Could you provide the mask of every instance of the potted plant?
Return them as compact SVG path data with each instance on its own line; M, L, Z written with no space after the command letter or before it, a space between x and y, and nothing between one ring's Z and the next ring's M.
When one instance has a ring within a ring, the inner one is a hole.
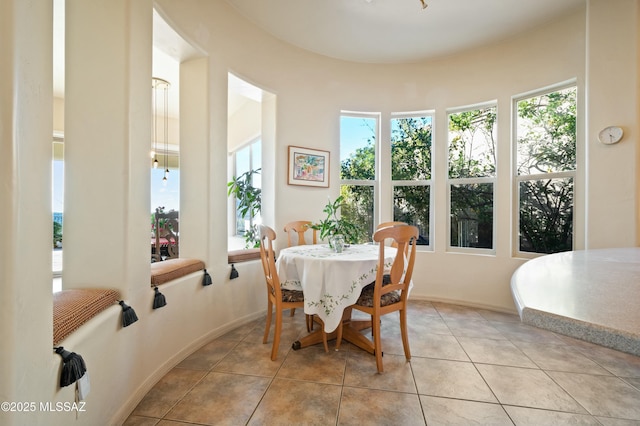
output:
M246 172L227 183L228 189L228 196L234 196L237 201L237 209L240 214L240 217L249 219L249 226L244 232L244 236L246 248L259 247L259 240L258 225L254 222L254 218L261 212L261 189L254 187L252 183L254 174L259 174L261 169L257 169Z
M319 231L321 240L327 240L333 248L333 238L341 235L345 243L354 244L359 241L363 233L362 229L356 224L342 217L337 217L344 202L344 196L340 195L333 203L330 198L322 211L327 214L326 218L309 226L312 228Z

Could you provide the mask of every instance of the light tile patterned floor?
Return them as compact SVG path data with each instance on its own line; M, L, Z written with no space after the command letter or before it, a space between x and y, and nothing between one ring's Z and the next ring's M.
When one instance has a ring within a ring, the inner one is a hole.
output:
M209 343L187 358L157 383L128 418L125 425L265 425L426 425L640 425L640 358L522 324L517 316L441 303L412 301L409 310L411 363L404 359L397 314L384 317L382 328L385 372L377 375L374 357L345 342L339 351L324 352L321 344L296 351L290 349L291 343L306 332L301 311L292 318L285 313L282 338L277 361L270 361L271 341L263 346L264 320L247 324Z

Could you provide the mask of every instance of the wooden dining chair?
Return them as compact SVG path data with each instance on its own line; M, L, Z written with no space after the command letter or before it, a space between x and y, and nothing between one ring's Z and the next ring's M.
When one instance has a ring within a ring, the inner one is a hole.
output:
M312 223L311 221L305 221L302 220L298 221L293 221L288 223L284 226L284 230L287 234L288 243L288 247L294 246L292 236L297 236L297 242L295 245L304 245L308 244L305 238L307 231L312 230L312 244L317 244L317 230L313 229L309 227Z
M373 240L379 243L379 257L375 283L366 286L355 304L350 307L370 315L372 320L372 334L373 342L363 336L375 357L378 372L383 373L381 339L381 317L392 312L399 312L401 333L404 351L407 362L411 357L407 329L407 301L409 285L411 281L415 259L416 247L419 231L417 227L408 225L398 225L379 229L374 233ZM384 258L385 243L388 239L397 244L397 252L388 275L384 273L385 257ZM336 346L338 348L340 344L341 331L340 329Z
M260 225L260 254L267 287L267 294L268 306L265 331L262 344L267 343L269 335L274 307L275 307L275 327L273 343L271 354L271 360L276 360L282 327L282 315L284 310L300 307L304 308L304 296L302 291L283 289L280 287L280 283L275 263L275 257L273 247L273 242L276 237L275 231L268 226ZM323 333L323 341L326 352L328 348L326 333ZM307 316L307 330L310 331L310 323L313 319L312 316Z

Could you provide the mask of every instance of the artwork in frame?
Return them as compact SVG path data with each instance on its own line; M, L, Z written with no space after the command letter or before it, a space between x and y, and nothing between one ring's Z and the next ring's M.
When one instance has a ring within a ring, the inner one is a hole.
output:
M320 187L329 187L329 152L325 151L294 146L289 146L288 173L288 183L292 185L298 185Z

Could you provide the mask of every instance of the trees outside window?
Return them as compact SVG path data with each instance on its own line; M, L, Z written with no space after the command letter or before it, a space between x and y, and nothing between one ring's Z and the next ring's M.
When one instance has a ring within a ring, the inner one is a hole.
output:
M433 115L419 114L414 116L398 117L391 119L391 166L394 212L393 220L404 222L418 227L420 234L418 244L429 245L430 241L431 176L432 170L432 149Z
M375 220L376 190L377 186L376 177L376 145L378 138L379 116L371 114L342 114L340 124L340 163L341 167L340 176L341 182L340 193L344 198L344 203L341 209L341 215L352 223L357 223L361 225L362 242L366 242L373 233Z
M448 167L450 234L449 247L462 247L484 249L493 249L494 207L494 190L496 174L496 126L497 116L495 104L448 114L449 138Z
M518 210L517 223L519 252L550 253L573 250L574 182L576 171L576 117L577 91L575 85L515 100L517 144L516 167L516 178Z

